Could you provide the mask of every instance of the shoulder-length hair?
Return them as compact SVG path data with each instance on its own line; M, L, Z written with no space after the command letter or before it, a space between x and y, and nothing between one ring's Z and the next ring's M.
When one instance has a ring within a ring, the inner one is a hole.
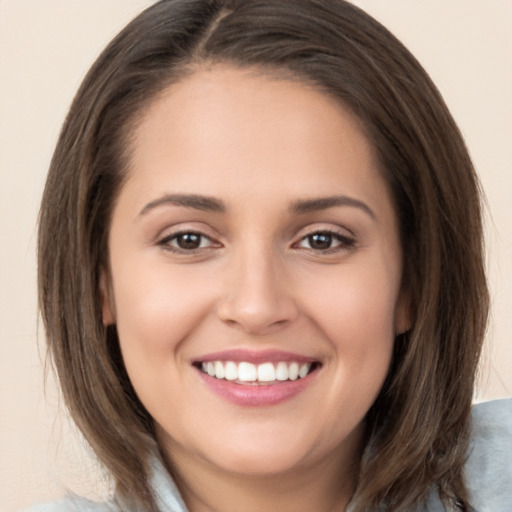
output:
M360 9L342 0L161 0L137 17L109 44L88 73L73 102L53 157L42 203L39 233L39 299L50 351L70 413L120 489L152 510L156 510L149 483L148 455L156 448L153 421L138 399L124 369L115 328L103 326L99 282L101 271L107 267L107 238L113 206L125 179L130 146L130 136L138 120L160 91L205 65L224 63L239 67L250 67L312 84L344 105L360 119L379 157L381 170L392 192L400 223L404 257L404 279L414 320L410 330L396 339L393 359L387 380L366 418L366 445L353 501L357 510L374 510L383 505L397 512L411 509L435 486L447 505L469 507L463 476L474 381L487 319L488 295L484 271L479 184L460 133L434 84L416 60L392 34Z

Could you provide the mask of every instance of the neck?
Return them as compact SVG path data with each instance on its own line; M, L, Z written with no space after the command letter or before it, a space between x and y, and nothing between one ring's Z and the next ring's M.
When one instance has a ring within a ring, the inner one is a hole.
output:
M172 451L172 466L167 462L168 467L177 485L190 512L260 512L267 509L276 512L344 512L355 489L360 452L358 442L355 450L351 449L349 453L340 454L343 450L333 450L329 455L314 463L279 474L250 475L227 472L200 459L192 461L188 458L182 459L175 447Z

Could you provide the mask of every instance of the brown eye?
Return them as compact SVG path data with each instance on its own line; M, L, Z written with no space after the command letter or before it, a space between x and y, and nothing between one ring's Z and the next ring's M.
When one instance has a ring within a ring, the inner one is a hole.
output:
M334 232L326 231L317 231L319 232L312 233L302 238L298 245L300 248L307 249L311 251L324 252L334 251L348 249L354 246L355 240L351 238Z
M324 250L332 248L333 240L334 239L333 235L326 233L317 233L307 237L310 248L316 250Z
M207 236L197 232L180 232L167 236L158 242L158 245L174 252L192 252L197 250L206 249L214 246L216 244Z
M197 249L201 247L202 235L195 233L186 233L175 236L175 244L181 249L188 250L192 250Z

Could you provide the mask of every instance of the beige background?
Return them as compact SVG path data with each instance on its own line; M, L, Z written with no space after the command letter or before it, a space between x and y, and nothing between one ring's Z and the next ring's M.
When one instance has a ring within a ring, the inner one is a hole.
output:
M105 481L68 423L51 379L44 395L43 380L44 338L37 334L35 272L36 218L47 166L66 110L83 75L101 49L130 18L152 2L148 0L0 0L0 412L0 511L14 511L31 503L59 497L66 488L95 497L106 490ZM489 271L494 310L477 400L512 395L512 214L512 98L512 0L358 0L360 5L391 29L413 52L427 69L441 90L464 134L487 193L490 214L487 221L489 256Z

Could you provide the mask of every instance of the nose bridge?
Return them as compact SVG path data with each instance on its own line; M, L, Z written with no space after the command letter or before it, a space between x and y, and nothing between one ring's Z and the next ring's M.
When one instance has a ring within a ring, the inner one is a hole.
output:
M264 334L279 328L293 321L297 314L297 308L289 289L285 284L285 275L282 260L273 248L256 241L247 241L238 248L233 255L229 270L230 279L219 309L219 315L223 321L239 327L248 333L259 334Z

